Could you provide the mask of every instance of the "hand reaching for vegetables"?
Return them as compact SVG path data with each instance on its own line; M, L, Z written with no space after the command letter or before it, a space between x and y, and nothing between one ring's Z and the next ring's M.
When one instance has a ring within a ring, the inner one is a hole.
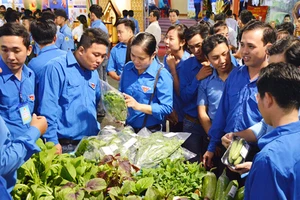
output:
M140 104L131 96L124 93L123 93L125 100L125 104L126 102L127 107L130 107L134 109L135 110L139 110L139 108Z
M55 145L56 149L56 154L62 154L62 147L59 143Z
M209 151L206 151L204 155L203 156L203 163L205 167L207 167L211 168L213 166L212 159L214 155L214 153Z
M36 127L40 132L41 137L46 131L48 127L47 121L45 117L43 116L38 116L35 114L33 114L31 124L30 122L30 126Z
M222 145L227 149L228 148L230 144L233 139L234 135L234 133L229 133L225 134L221 139L222 141Z

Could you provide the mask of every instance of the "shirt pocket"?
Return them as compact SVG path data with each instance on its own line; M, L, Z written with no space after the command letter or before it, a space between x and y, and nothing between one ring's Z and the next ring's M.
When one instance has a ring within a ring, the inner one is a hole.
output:
M78 82L75 78L73 79L69 79L67 82L66 94L67 94L66 98L68 101L68 103L70 103L79 98L80 98L81 94L84 91L81 91L81 87L80 87L81 85L79 81Z

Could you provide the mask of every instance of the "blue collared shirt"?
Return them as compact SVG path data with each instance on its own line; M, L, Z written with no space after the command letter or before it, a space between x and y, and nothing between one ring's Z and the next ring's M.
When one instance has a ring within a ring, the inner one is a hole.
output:
M46 46L43 48L41 50L38 56L32 59L31 60L28 64L28 67L32 69L34 72L37 78L37 83L40 78L42 69L46 64L46 63L52 59L62 55L64 55L68 52L59 49L55 44L51 44L53 45Z
M99 28L108 34L108 30L104 23L99 19L94 21L93 21L91 25L92 28Z
M59 47L62 50L67 51L74 50L74 42L71 29L69 28L67 24L65 24L65 25L61 27L59 31L62 35L59 35L59 40L62 42ZM63 40L62 38L63 36Z
M138 21L134 18L132 17L128 18L133 21L135 25L135 29L134 33L135 35L140 32Z
M217 111L210 130L209 129L210 142L208 147L208 151L214 152L217 144L221 142L221 138L225 133L242 131L257 123L261 121L262 117L259 111L256 99L257 90L256 83L257 79L250 81L249 73L247 66L242 66L234 69L229 76L226 81L224 91Z
M182 100L183 104L182 106L183 108L184 114L187 114L195 118L198 118L197 106L197 102L198 84L201 82L196 79L196 75L202 67L202 64L195 58L197 57L190 57L189 59L185 60L182 64L182 66L179 73L180 87L180 96Z
M225 82L219 77L217 72L216 69L213 69L213 74L208 77L200 82L198 89L198 93L197 104L199 106L203 106L203 105L207 106L207 113L211 120L213 120L217 110L220 100L222 96L225 84Z
M125 64L126 58L127 45L123 43L119 43L114 47L112 48L110 54L107 67L107 72L114 71L118 74L116 75L121 75Z
M5 186L6 186L8 192L11 192L13 188L16 183L16 171L24 162L30 158L33 153L40 151L39 147L35 144L36 140L40 137L40 133L38 129L34 127L30 127L30 128L21 132L17 137L13 138L10 132L1 116L0 117L0 147L1 151L0 156L0 175L4 178L6 182Z
M216 69L213 69L213 74L208 77L200 82L198 89L198 93L197 104L198 106L202 105L206 105L208 107L207 112L207 113L211 120L213 120L217 110L220 100L222 96L225 84L225 82L221 79L220 79ZM233 69L238 66L239 66L235 58L231 55L231 61Z
M8 191L7 190L6 181L1 175L0 177L0 189L1 199L4 200L12 200L12 198Z
M182 105L183 105L181 97L176 94L175 89L173 91L173 109L176 110L178 117L179 122L182 122L184 117L184 114ZM184 61L190 57L190 55L189 53L185 51L183 55L183 56L178 64L177 63L176 70L176 71L179 76L180 70ZM165 56L164 57L164 65L166 69L170 72L170 69L167 63L166 59L167 55Z
M57 144L59 138L66 138L74 140L80 140L84 136L96 135L100 129L100 125L97 120L96 108L100 99L100 82L97 71L83 70L78 63L72 52L69 51L66 55L55 58L47 63L44 70L39 83L38 96L39 105L38 110L39 113L47 118L48 124L48 130L43 136L47 141L51 141Z
M31 114L32 114L34 109L35 93L35 76L34 72L25 65L23 65L21 81L18 80L1 58L0 61L0 67L2 68L2 72L0 75L0 114L3 118L11 133L13 138L23 135L25 131L29 129L29 123L24 125L21 116L19 108L21 107L21 105L27 104ZM22 98L19 97L21 93Z
M139 75L137 70L134 65L133 62L129 62L125 65L120 82L120 91L127 94L131 96L139 103L144 104L148 104L154 88L153 88L157 73L161 65L155 58L151 64L146 70L146 71ZM147 127L163 123L164 117L172 112L173 100L173 83L171 75L167 70L163 68L160 72L159 78L157 84L155 93L153 99L151 103L152 111L152 115L148 115L146 126ZM142 128L143 122L145 117L145 113L128 108L128 116L126 122L129 126L130 125L135 128Z
M254 199L270 199L274 200L291 199L300 199L300 148L299 144L300 138L300 121L277 127L272 131L266 134L258 141L258 145L261 150L256 156L253 163L245 185L245 200Z

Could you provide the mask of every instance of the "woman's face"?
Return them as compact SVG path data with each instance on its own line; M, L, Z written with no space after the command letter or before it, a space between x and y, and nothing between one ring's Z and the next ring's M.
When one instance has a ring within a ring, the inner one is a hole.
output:
M154 58L155 54L154 54L150 56L146 53L142 47L138 45L135 45L131 46L131 59L134 64L136 69L141 73L145 71L149 66L152 62Z
M184 44L185 43L179 40L181 39L179 39L177 30L173 29L174 30L170 30L167 34L164 40L166 46L166 50L172 52L174 52L179 51Z

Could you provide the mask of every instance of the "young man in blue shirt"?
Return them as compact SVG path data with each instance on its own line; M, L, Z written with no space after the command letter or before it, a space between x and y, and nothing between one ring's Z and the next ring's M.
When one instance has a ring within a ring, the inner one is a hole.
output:
M0 176L3 177L1 182L9 194L16 183L16 175L17 169L35 153L40 150L36 143L40 136L44 134L47 128L47 122L45 117L37 116L34 114L30 123L30 128L19 133L17 137L13 138L12 137L11 133L0 115L0 146L1 150L0 157L1 162L0 165ZM3 196L0 198L3 199ZM1 69L0 72L1 75Z
M72 32L70 28L67 24L68 17L66 11L62 9L58 9L54 11L55 17L55 22L60 28L59 32L61 33L60 37L63 37L62 42L62 44L58 47L62 50L67 51L73 51L74 49L74 41L72 36Z
M256 83L259 73L262 68L266 67L268 63L266 51L276 40L276 33L270 26L259 21L252 21L245 26L241 34L241 52L245 65L234 69L226 80L225 87L215 118L209 131L210 142L207 150L203 158L203 161L206 166L211 167L212 165L211 159L213 158L216 147L221 141L222 136L226 133L244 130L259 122L262 118L257 106L256 96L257 90Z
M300 199L300 147L298 141L300 141L300 123L298 113L300 102L300 68L287 63L274 63L261 70L260 76L257 82L258 91L257 98L259 109L266 123L274 128L274 130L266 134L259 139L258 145L261 150L256 156L252 165L245 187L245 199Z
M117 25L117 32L119 43L111 49L107 68L108 75L115 80L119 81L125 64L126 57L127 45L130 40L134 35L134 32L135 26L133 21L129 19L122 19L117 22L116 27Z
M35 81L36 81L34 72L24 64L28 55L30 55L32 48L30 44L29 34L23 26L17 23L5 23L0 29L0 38L1 50L0 67L2 71L0 75L0 113L7 125L14 139L25 131L29 129L30 125L29 125L34 108L35 94Z
M92 5L91 5L89 9L90 13L90 17L92 24L91 23L91 28L98 28L107 33L108 35L108 30L104 23L101 20L102 15L103 15L102 11L102 7L98 5L94 4Z
M84 136L95 135L99 132L100 128L97 118L96 108L100 99L100 81L96 70L106 56L109 43L107 34L101 30L96 28L92 28L86 30L83 34L74 55L70 50L66 55L53 59L46 64L44 72L40 80L38 90L38 102L39 100L38 112L47 118L49 127L43 138L54 143L57 149L57 153L70 152L74 150L79 142Z
M134 11L133 10L129 10L128 13L129 19L133 21L135 25L134 35L135 35L140 32L138 21L134 18Z
M181 66L179 73L180 87L180 98L182 99L183 105L182 105L184 114L183 125L183 131L186 132L193 133L186 141L183 146L189 150L199 155L190 161L199 161L200 157L205 151L205 149L202 149L202 142L207 136L204 131L198 119L197 104L197 100L198 86L201 80L212 74L212 69L206 61L205 55L203 53L201 49L203 40L207 37L209 33L209 29L207 25L201 24L192 26L188 29L185 35L185 39L191 52L195 55L184 61Z
M56 35L57 28L55 24L52 20L40 20L38 21L33 21L30 26L31 33L33 38L38 44L40 49L41 49L38 56L34 58L28 63L28 67L32 69L35 72L37 80L38 83L41 75L41 72L48 61L52 59L66 54L67 52L60 49L55 45Z

